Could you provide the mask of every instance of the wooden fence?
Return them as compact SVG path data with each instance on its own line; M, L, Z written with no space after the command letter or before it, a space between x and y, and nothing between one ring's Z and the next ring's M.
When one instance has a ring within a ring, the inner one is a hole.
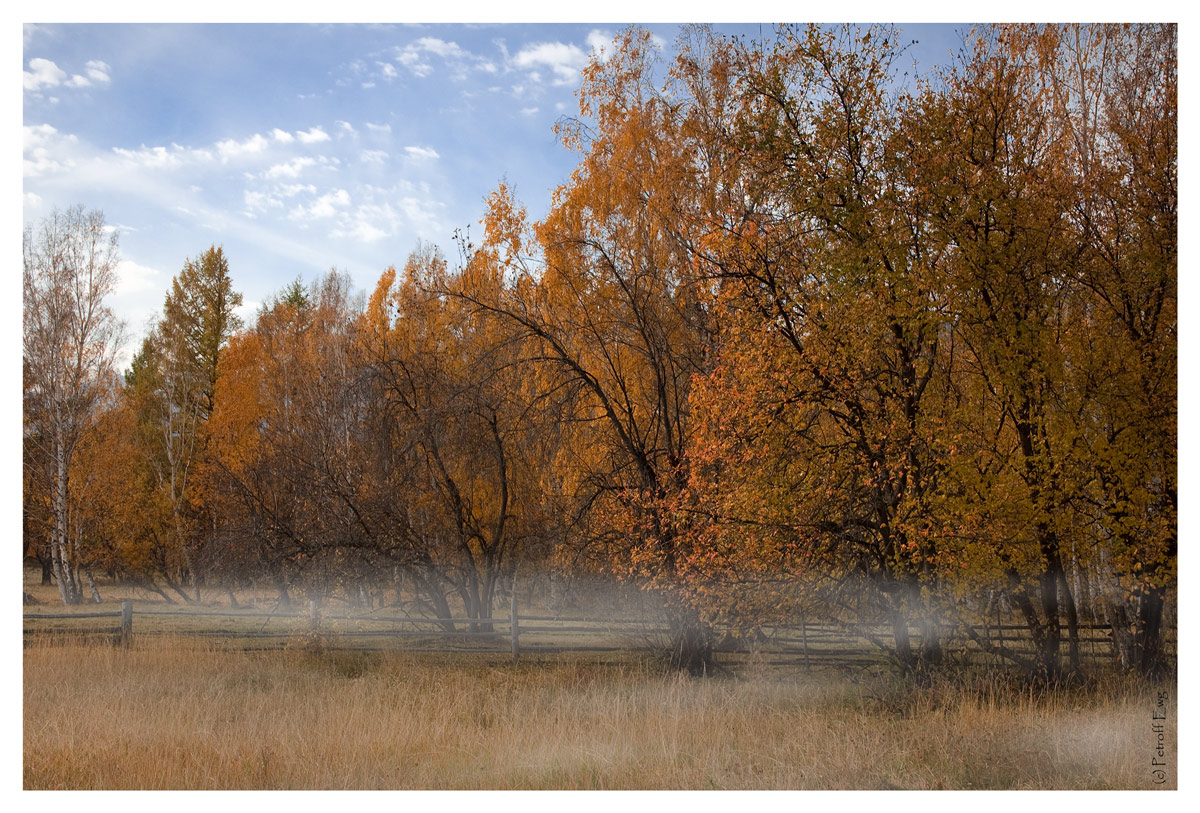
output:
M280 648L298 643L364 650L389 648L423 652L467 652L510 653L515 662L525 653L654 651L664 649L669 631L661 619L605 618L592 616L520 615L515 594L511 598L508 616L482 619L360 614L326 614L318 601L311 601L307 612L261 612L237 610L137 610L138 617L163 617L161 623L138 628L138 636L173 635L257 643L242 648ZM872 640L889 641L891 626L824 622L767 627L747 638L727 629L717 628L718 652L754 652L803 666L860 665L879 662L883 652ZM125 601L118 612L24 613L26 642L39 636L101 638L128 647L134 633L132 601ZM1094 660L1112 659L1111 630L1106 624L1081 626L1082 656ZM976 635L1015 650L1031 645L1026 627L1015 625L973 626ZM118 618L117 627L79 626L78 619ZM233 624L218 628L212 622L219 617L233 620ZM70 625L43 623L70 620ZM204 619L199 625L187 619Z
M24 632L26 637L35 634L89 638L99 637L110 638L115 645L127 646L132 642L133 606L131 601L126 600L122 602L120 611L67 613L51 614L46 613L24 614L23 619L70 620L102 618L117 619L117 625L109 627L73 626L67 627L55 627L33 630L26 626Z

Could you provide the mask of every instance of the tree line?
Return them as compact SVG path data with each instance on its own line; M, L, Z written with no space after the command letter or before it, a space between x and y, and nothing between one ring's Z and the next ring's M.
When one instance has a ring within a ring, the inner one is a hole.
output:
M484 629L497 596L521 569L617 575L656 595L671 622L673 663L696 672L712 668L714 621L749 629L807 614L888 621L892 635L877 640L906 674L938 666L953 636L1031 672L1052 677L1080 669L1080 627L1096 619L1111 624L1119 662L1130 671L1164 669L1166 608L1175 600L1177 535L1177 48L1174 25L1015 26L976 27L951 65L916 76L901 72L906 46L896 28L781 27L763 43L687 28L666 67L648 33L633 27L583 70L579 118L560 121L556 132L580 162L536 223L504 183L488 199L478 242L460 234L456 266L424 244L362 296L341 273L283 288L244 326L225 256L217 246L188 261L173 282L160 317L122 378L113 373L114 322L101 301L112 288L116 246L96 213L60 213L25 234L25 536L68 603L81 601L99 567L173 600L197 601L199 587L267 580L285 603L297 589L336 589L355 599L371 584L391 584L441 618L458 605ZM1027 627L1032 651L981 638L971 625L1000 611Z

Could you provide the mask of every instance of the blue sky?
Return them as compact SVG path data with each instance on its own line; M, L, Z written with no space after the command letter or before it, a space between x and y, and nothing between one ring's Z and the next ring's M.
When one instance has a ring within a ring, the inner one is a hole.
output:
M486 195L505 177L537 218L544 214L553 188L565 181L579 158L561 147L551 129L557 118L576 115L580 67L624 25L575 23L474 25L212 24L24 24L22 52L22 206L24 223L35 222L53 210L78 203L103 210L108 223L120 229L121 287L110 303L127 324L133 349L185 259L222 244L248 316L272 293L300 275L306 282L334 267L350 273L357 287L369 291L389 264L401 265L419 240L436 243L451 260L458 256L451 236L457 227L477 231ZM906 26L904 34L921 40L911 53L924 62L943 57L958 42L954 26ZM648 25L670 56L678 26ZM718 25L719 32L759 35L758 24Z

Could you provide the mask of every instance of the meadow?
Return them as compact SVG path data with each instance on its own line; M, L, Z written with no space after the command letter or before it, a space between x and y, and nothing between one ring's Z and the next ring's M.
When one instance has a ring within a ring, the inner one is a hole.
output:
M1151 712L1157 691L1173 690L1117 678L1052 693L993 676L914 687L879 674L852 681L836 674L808 675L748 663L735 677L696 679L666 672L647 660L566 656L511 661L486 655L227 650L183 639L159 638L125 649L52 643L31 645L24 653L24 788L31 789L723 789L1150 788ZM1174 713L1166 724L1168 754L1176 754Z
M1151 717L1159 692L1167 693L1164 747L1173 766L1176 751L1175 687L1091 670L1089 679L1070 687L1046 689L997 671L946 674L919 685L899 679L886 666L807 669L764 656L721 656L727 669L715 678L688 678L671 671L645 652L532 654L515 663L502 651L453 654L325 649L299 635L280 648L255 649L261 642L237 638L251 620L220 618L229 635L198 639L180 634L204 619L138 615L135 636L130 648L54 636L30 636L23 655L23 787L29 789L1080 789L1176 787L1174 766L1156 786L1149 764L1157 743ZM121 585L103 584L104 610L116 609L125 597L144 609L164 608L160 601ZM24 588L40 602L28 611L53 613L55 594L28 571ZM244 591L238 601L267 607L267 596ZM216 591L203 604L220 610Z

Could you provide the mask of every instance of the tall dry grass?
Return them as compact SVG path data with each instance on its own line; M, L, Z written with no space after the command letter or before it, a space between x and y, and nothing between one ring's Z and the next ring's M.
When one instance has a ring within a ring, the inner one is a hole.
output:
M400 654L218 651L182 641L156 640L127 649L34 644L24 654L24 788L224 789L479 788L787 789L888 788L1150 788L1152 687L1119 681L1089 690L1047 693L990 682L913 689L879 677L857 685L832 674L823 678L751 668L743 680L697 680L661 673L650 665L573 659L509 664L493 657ZM1175 754L1174 713L1169 721L1169 753Z

